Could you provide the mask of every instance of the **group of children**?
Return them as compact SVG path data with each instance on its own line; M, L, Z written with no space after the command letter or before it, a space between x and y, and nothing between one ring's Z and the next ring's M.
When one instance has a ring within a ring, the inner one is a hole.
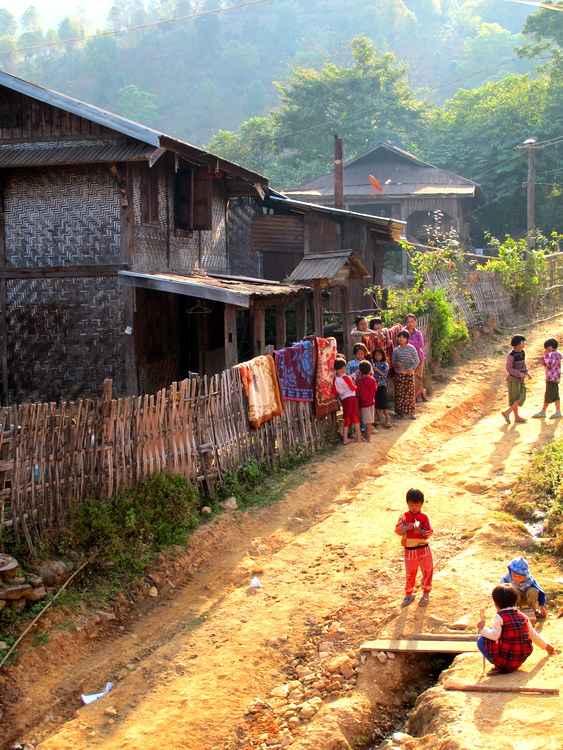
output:
M519 408L524 404L527 394L525 380L531 378L526 363L524 348L526 339L522 334L516 334L511 341L512 351L507 355L506 366L509 408L501 413L506 422L510 424L510 415L513 414L515 423L524 423L527 419L519 415ZM549 338L544 343L544 353L542 357L542 365L545 370L546 387L543 408L535 414L533 418L545 418L548 406L553 403L556 409L551 418L557 419L563 416L560 409L559 383L561 378L561 370L562 356L558 349L558 341L554 338Z
M546 595L530 573L527 561L521 557L513 559L509 564L507 572L491 593L497 611L491 628L486 627L483 619L476 624L479 634L477 645L482 654L494 667L488 674L507 673L517 670L532 652L534 643L552 656L556 649L534 629L529 618L521 609L530 608L538 618L545 618L547 614L545 607ZM429 542L433 529L428 515L422 511L425 496L420 489L410 488L406 495L407 510L399 518L394 531L401 537L404 554L406 580L404 597L401 606L406 607L414 601L417 574L420 568L422 593L417 606L427 607L432 586L433 572L433 560Z
M362 441L361 424L365 425L365 440L370 443L373 426L381 424L387 428L392 426L389 415L386 391L389 368L384 349L376 346L372 353L372 363L366 359L367 349L363 343L357 343L353 349L354 359L347 363L345 359L338 357L335 361L335 389L341 401L343 414L344 431L343 444ZM350 427L354 428L355 438L350 438L348 432Z

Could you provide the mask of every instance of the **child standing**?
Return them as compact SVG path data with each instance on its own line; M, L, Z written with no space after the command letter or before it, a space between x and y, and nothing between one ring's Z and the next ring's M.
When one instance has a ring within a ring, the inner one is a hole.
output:
M513 349L507 356L506 365L509 407L506 411L500 411L503 417L507 423L510 423L510 413L514 412L515 423L522 423L527 422L525 418L519 416L518 412L518 408L524 404L526 397L526 393L525 378L531 378L526 365L524 348L526 339L523 335L514 335L511 340L511 345Z
M377 422L383 424L389 429L392 425L390 419L387 400L387 380L389 371L389 367L383 347L376 347L373 352L373 370L377 386L375 401L375 408L377 412Z
M406 577L405 594L401 607L410 605L415 597L414 593L418 568L422 573L422 583L423 594L419 602L419 606L427 606L429 602L429 595L432 587L433 569L433 557L427 540L434 533L428 516L422 512L422 506L424 502L424 494L420 489L410 488L406 495L408 510L400 516L395 528L395 532L402 537L401 542L405 549L404 553Z
M549 655L553 654L555 650L553 646L543 639L535 630L527 617L516 608L518 596L516 590L509 584L502 584L493 589L492 596L497 612L493 620L493 628L486 628L484 619L477 623L477 628L480 635L477 641L478 648L485 657L492 663L494 668L488 674L509 673L517 670L533 651L533 643L546 650Z
M508 571L501 580L499 584L511 584L516 590L518 596L516 606L519 608L531 607L539 618L545 618L547 615L545 607L546 595L537 582L530 574L528 564L525 558L521 557L512 560L508 565Z
M346 366L346 361L343 359L336 359L334 364L335 376L335 389L341 401L343 412L344 425L343 442L344 445L354 442L361 442L361 433L359 419L359 413L358 400L356 397L356 386L350 376L345 374ZM348 434L348 428L353 424L356 434L356 439L349 439Z
M366 359L367 353L367 347L362 343L354 344L353 351L354 359L349 361L346 366L346 375L351 376L355 380L358 374L360 363Z
M360 409L360 422L365 425L365 436L367 442L371 442L371 434L374 421L374 409L376 393L378 388L376 381L371 372L371 364L367 361L362 361L359 365L358 376L356 380L357 395Z
M546 409L550 403L555 403L556 412L552 415L554 419L563 417L560 410L559 382L561 378L561 368L562 356L558 349L558 339L552 338L544 341L544 346L545 352L542 358L542 364L545 369L546 386L543 406L540 412L534 415L535 418L544 418L546 415Z

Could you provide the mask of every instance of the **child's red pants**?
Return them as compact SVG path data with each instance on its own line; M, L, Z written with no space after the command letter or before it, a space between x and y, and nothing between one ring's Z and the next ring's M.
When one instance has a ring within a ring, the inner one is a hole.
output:
M420 548L411 549L405 548L405 560L406 582L405 591L407 595L412 594L415 589L417 573L420 567L422 575L422 585L423 593L427 594L431 591L433 574L433 557L429 546L419 547Z

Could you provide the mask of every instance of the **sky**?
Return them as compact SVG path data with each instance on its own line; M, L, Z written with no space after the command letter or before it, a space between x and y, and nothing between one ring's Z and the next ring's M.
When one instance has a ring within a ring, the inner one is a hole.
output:
M105 28L107 15L113 3L113 0L79 0L75 2L67 0L0 0L0 8L4 8L19 20L23 12L30 6L35 6L41 15L43 29L56 28L60 22L65 16L75 14L80 7L84 10L86 18L90 20L95 28Z

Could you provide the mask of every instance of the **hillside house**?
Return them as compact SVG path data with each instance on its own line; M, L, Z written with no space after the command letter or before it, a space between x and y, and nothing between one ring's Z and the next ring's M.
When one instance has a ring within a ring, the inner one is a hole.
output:
M285 311L290 302L304 308L307 292L302 288L250 278L240 279L230 264L227 229L230 200L258 198L267 187L267 178L195 147L105 111L5 73L0 73L0 386L2 402L75 398L100 392L104 378L113 378L115 395L152 392L194 372L213 374L263 349L265 342L265 313L268 308L276 309L276 345L285 344Z
M355 212L400 220L406 223L406 238L413 243L427 244L428 239L427 226L432 225L434 212L439 211L442 215L442 227L444 231L455 230L465 244L469 247L470 223L471 212L486 202L481 189L477 183L448 171L434 166L397 147L382 142L360 155L343 164L344 202L346 207ZM330 172L306 181L283 192L288 198L330 206L334 205L334 173ZM372 174L382 187L382 191L375 190L369 178Z

